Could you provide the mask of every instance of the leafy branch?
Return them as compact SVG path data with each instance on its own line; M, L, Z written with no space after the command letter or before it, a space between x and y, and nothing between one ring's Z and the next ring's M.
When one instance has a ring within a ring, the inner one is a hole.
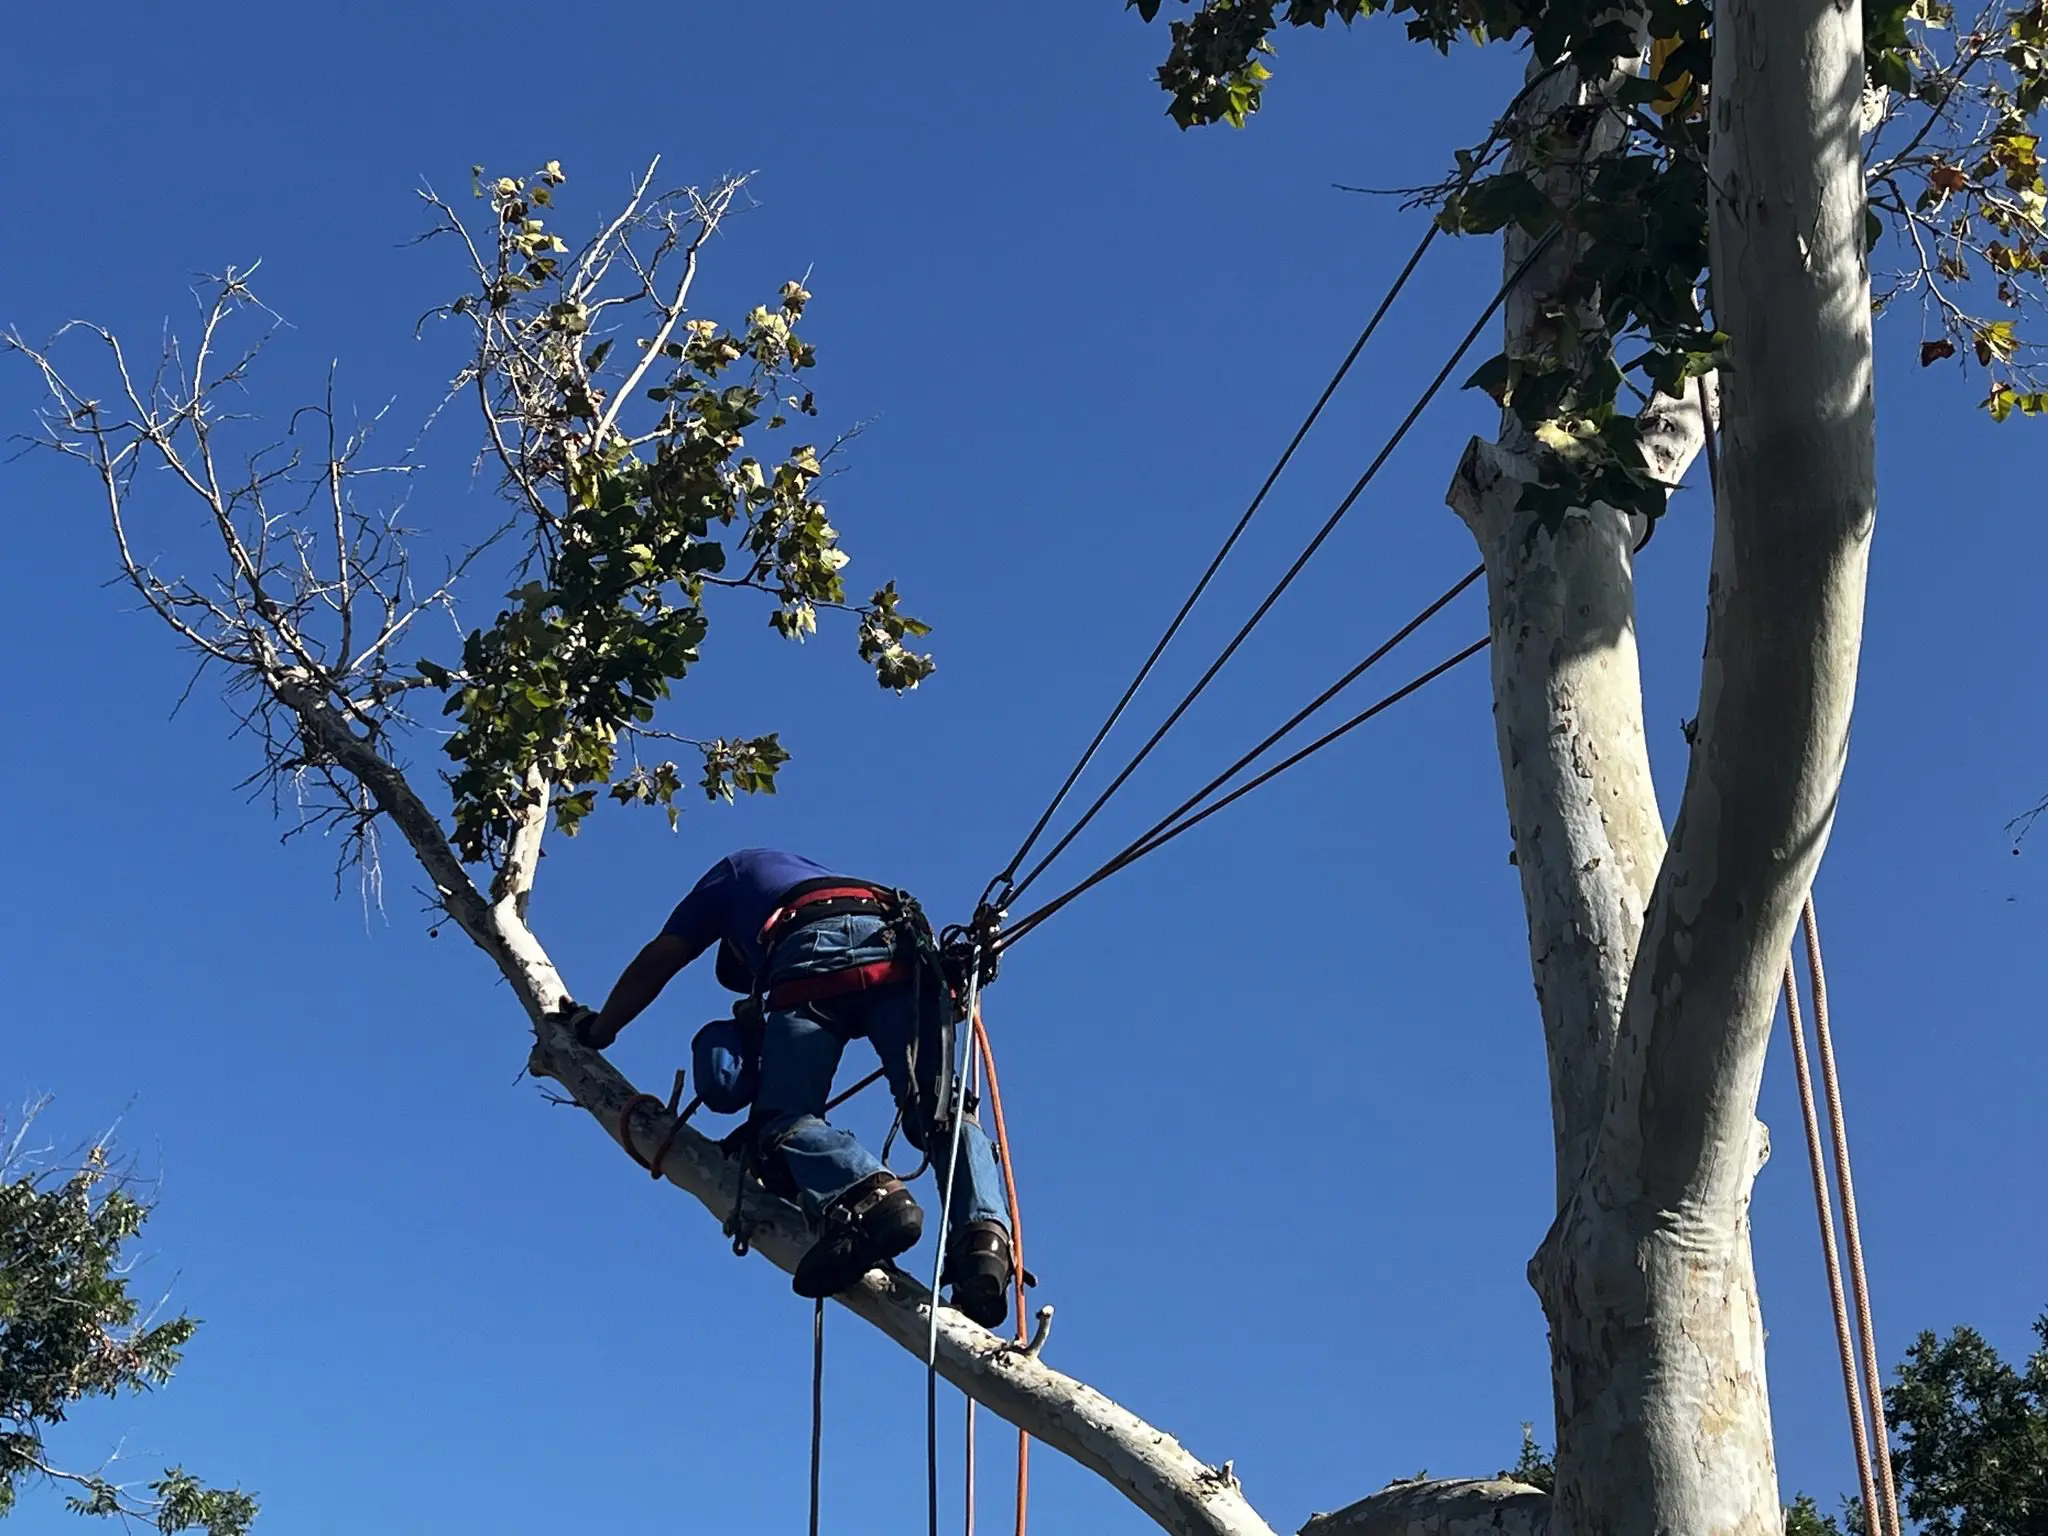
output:
M821 452L796 429L819 414L807 380L817 355L798 328L812 295L794 280L732 328L690 312L705 245L735 207L744 183L656 192L651 165L619 211L575 249L550 224L565 177L553 161L527 179L474 177L474 216L428 189L426 243L454 247L467 273L463 292L429 316L461 327L468 348L447 400L474 403L483 462L497 466L504 516L444 558L438 579L423 579L406 496L421 467L412 451L384 461L371 452L382 414L352 421L329 389L271 441L227 400L244 391L275 321L237 269L213 281L190 350L173 338L147 367L136 367L113 332L77 324L46 345L6 339L41 372L47 398L41 444L87 465L99 482L125 580L207 667L226 669L226 691L262 754L253 782L298 809L298 828L339 836L342 860L377 885L377 827L392 808L343 760L361 749L388 762L401 742L432 734L450 762L445 837L462 861L492 869L492 900L527 898L545 829L574 832L602 798L678 811L677 793L689 779L712 801L770 789L788 754L775 733L741 740L690 733L702 770L642 766L632 751L699 657L716 591L756 594L777 634L800 642L818 630L820 611L850 615L857 654L887 690L914 689L934 667L913 645L928 632L887 582L861 602L848 596L845 553L819 490L837 441ZM195 583L147 552L160 541L142 526L166 492L185 497L222 557L219 575ZM482 579L506 593L490 622L460 625L457 595ZM81 338L98 344L103 389L91 389L57 352ZM418 620L432 613L458 625L460 655L435 657ZM422 696L437 696L450 727L433 733L419 717ZM462 882L436 876L442 900Z
M146 1391L169 1381L198 1325L186 1315L160 1320L147 1316L130 1290L125 1251L148 1219L149 1211L110 1165L104 1147L94 1146L76 1169L65 1171L30 1165L18 1134L0 1165L0 1518L14 1510L25 1484L40 1482L66 1488L68 1506L78 1513L145 1522L163 1534L202 1529L209 1536L244 1536L256 1513L256 1502L242 1490L210 1488L177 1466L140 1485L119 1483L100 1470L78 1473L49 1461L44 1439L77 1402Z
M1539 471L1521 497L1552 526L1569 508L1603 502L1654 520L1668 492L1645 468L1635 406L1652 396L1681 397L1691 381L1714 371L1725 341L1712 317L1706 269L1708 195L1706 102L1712 87L1712 5L1695 0L1183 0L1191 14L1170 21L1168 54L1157 75L1179 125L1244 124L1259 110L1283 33L1385 13L1405 20L1408 38L1447 52L1457 42L1524 44L1535 69L1568 65L1583 83L1575 99L1518 117L1509 164L1480 177L1461 154L1459 176L1439 186L1439 224L1456 233L1551 237L1570 270L1544 286L1554 297L1530 348L1490 359L1468 381L1501 404ZM1946 0L1871 0L1865 7L1872 246L1887 237L1907 259L1880 302L1918 295L1929 316L1918 353L1923 365L1954 357L1986 372L1984 406L1995 419L2048 413L2042 348L2024 329L2048 304L2048 245L2039 120L2048 99L2048 0L1990 0L1970 27L1958 29ZM1125 0L1148 23L1160 16L1166 0Z
M651 197L646 177L625 211L577 256L545 224L564 176L553 162L530 178L476 182L490 215L488 232L473 232L450 203L429 192L436 234L455 237L469 253L476 285L442 312L469 321L477 353L464 378L477 389L509 493L531 522L533 574L490 625L470 632L458 666L422 660L418 676L448 694L455 842L465 860L497 862L548 785L555 825L572 834L607 788L615 801L674 807L681 778L672 764L614 781L621 739L654 721L657 708L700 657L709 586L751 588L774 599L768 622L787 639L816 633L819 608L846 607L845 554L816 489L824 468L816 447L802 441L767 456L749 446L752 428L775 435L818 410L801 378L816 358L797 328L812 295L795 280L733 330L686 313L702 249L729 213L742 184ZM929 676L933 663L903 643L928 631L900 610L893 583L857 609L859 652L884 686L902 692ZM706 745L701 789L712 799L769 787L787 754L774 737ZM648 338L619 347L626 322L645 326Z

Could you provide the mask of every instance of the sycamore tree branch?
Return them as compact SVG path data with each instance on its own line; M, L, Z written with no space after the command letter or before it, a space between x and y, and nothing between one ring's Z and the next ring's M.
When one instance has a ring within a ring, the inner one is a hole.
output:
M743 184L743 179L731 179L714 189L708 197L692 199L697 232L684 249L683 271L671 296L657 307L661 322L612 398L591 435L595 443L606 444L618 420L619 414L666 348L687 309L689 296L697 274L702 247L715 233Z
M492 919L492 908L477 889L453 849L437 817L413 789L402 772L353 727L332 700L325 684L308 675L283 671L264 679L276 698L297 717L308 739L359 783L398 830L434 885L437 900L467 935L495 958L502 941Z
M1207 1466L1167 1435L1084 1383L1059 1372L1012 1341L1000 1339L949 1308L939 1309L939 1371L959 1389L1033 1437L1081 1463L1108 1481L1164 1530L1187 1536L1272 1536L1226 1468ZM674 1119L653 1105L621 1119L635 1089L601 1055L577 1046L555 1020L539 1018L531 1070L558 1082L622 1145L649 1161L668 1140L661 1174L723 1221L732 1209L736 1191L735 1164L709 1139L687 1126L670 1136ZM836 1299L920 1359L926 1346L931 1295L920 1284L895 1266L883 1266ZM753 1187L745 1198L751 1246L779 1268L790 1271L812 1240L798 1211Z
M1423 1479L1397 1483L1337 1511L1314 1515L1301 1529L1299 1536L1546 1536L1550 1523L1551 1498L1546 1492L1506 1477L1490 1479Z
M650 1161L664 1140L663 1175L723 1220L731 1211L738 1187L736 1166L711 1139L649 1108L621 1118L637 1090L599 1054L577 1045L559 1019L569 994L550 958L509 900L487 904L463 871L440 824L399 771L358 735L316 688L288 678L278 683L279 695L338 764L359 778L426 868L451 916L495 963L527 1014L536 1036L529 1069L555 1081L621 1145ZM1094 1389L1056 1370L944 1307L939 1313L940 1370L954 1385L1022 1430L1102 1476L1167 1531L1183 1536L1273 1536L1227 1470L1206 1465L1171 1438ZM889 1265L873 1272L839 1301L913 1354L922 1356L929 1324L931 1295L908 1275ZM811 1240L798 1211L754 1188L746 1203L753 1247L782 1270L792 1270Z
M491 898L494 908L510 902L514 914L523 920L533 885L550 809L551 785L542 769L536 764L528 769L524 779L523 796L508 841L504 860L492 883Z
M1446 498L1473 532L1487 567L1495 723L1514 855L1523 888L1532 970L1545 1030L1553 1113L1555 1184L1560 1207L1587 1163L1604 1109L1607 1064L1620 1028L1630 969L1664 842L1644 732L1634 609L1633 554L1641 530L1623 513L1604 505L1575 510L1553 529L1522 504L1523 487L1541 476L1539 450L1527 426L1506 410L1496 442L1472 441ZM1551 202L1568 207L1580 196L1592 165L1620 142L1623 126L1614 113L1585 111L1606 86L1564 67L1547 72L1524 93L1518 138L1543 130L1561 148L1544 161L1537 179ZM1574 363L1577 349L1612 345L1590 313L1561 324L1559 306L1585 242L1569 229L1517 284L1504 307L1504 354ZM1647 466L1658 479L1676 484L1699 445L1697 410L1651 402ZM1503 257L1509 272L1520 271L1534 238L1511 226Z

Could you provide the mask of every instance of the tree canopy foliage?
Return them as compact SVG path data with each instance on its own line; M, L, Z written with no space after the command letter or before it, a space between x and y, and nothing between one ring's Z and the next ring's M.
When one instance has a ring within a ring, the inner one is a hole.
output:
M150 1213L111 1168L104 1147L93 1147L74 1170L39 1167L22 1155L19 1139L0 1169L0 1517L14 1512L24 1489L39 1482L64 1487L69 1506L78 1513L142 1522L165 1535L196 1530L211 1536L243 1536L257 1512L254 1499L240 1490L210 1488L177 1465L137 1486L118 1482L104 1469L73 1472L50 1462L46 1447L47 1435L82 1401L139 1393L169 1381L199 1324L185 1314L158 1320L132 1294L132 1245Z
M1716 366L1725 338L1715 325L1707 270L1707 102L1712 86L1711 5L1701 0L1656 0L1639 7L1589 0L1202 0L1169 24L1169 52L1157 75L1182 128L1222 122L1242 127L1261 107L1281 35L1385 13L1404 19L1409 38L1445 52L1458 43L1527 42L1530 58L1600 76L1618 59L1643 58L1639 72L1614 77L1590 112L1608 120L1538 122L1517 136L1515 156L1497 168L1461 154L1457 176L1419 194L1450 232L1489 234L1517 225L1531 236L1567 232L1575 264L1556 306L1565 326L1555 349L1490 359L1468 380L1514 413L1546 449L1543 476L1524 490L1524 505L1556 516L1596 500L1656 518L1669 490L1641 468L1636 408L1652 391L1671 395ZM2048 204L2039 123L2048 98L2048 0L1993 0L1962 25L1947 0L1872 0L1865 6L1870 243L1897 260L1873 293L1878 309L1917 304L1923 315L1917 356L1924 367L1951 358L1984 374L1983 406L1995 418L2048 414L2048 346L2021 329L2048 307ZM1553 172L1604 132L1614 146L1577 165L1561 199ZM1160 16L1166 0L1126 0L1148 22Z
M1904 1510L1927 1536L2048 1536L2048 1312L2033 1325L2042 1346L2019 1366L2008 1363L1976 1329L1959 1326L1945 1338L1924 1330L1908 1350L1885 1394L1885 1406L1898 1442L1891 1456ZM1803 1494L1788 1515L1787 1536L1837 1536L1842 1525ZM1869 1529L1859 1498L1844 1501L1845 1524L1860 1536Z
M818 409L802 378L817 356L797 330L811 294L794 279L732 329L684 312L702 241L726 214L737 187L644 200L617 235L574 256L545 222L565 175L553 161L529 178L477 179L491 218L480 236L438 197L436 232L462 241L475 284L442 313L471 323L476 353L465 382L479 390L488 442L525 529L531 574L489 626L471 631L458 664L418 663L419 678L449 695L457 847L473 862L502 850L536 765L555 789L554 822L572 835L604 790L616 801L673 807L681 781L671 761L618 772L619 744L649 733L657 705L696 662L709 622L704 600L710 586L751 587L772 595L771 626L788 639L815 633L819 607L846 607L845 556L817 489L824 455L808 441L762 455L747 434L777 435ZM883 686L904 691L929 676L933 662L903 644L927 628L901 611L891 582L858 609L858 649ZM702 791L715 798L771 789L787 753L775 736L699 742ZM672 298L654 287L668 263L682 268ZM623 323L652 333L619 348Z
M247 387L274 318L234 268L215 280L193 343L170 341L152 365L132 361L111 331L68 326L101 344L106 369L88 383L67 373L54 348L6 338L41 370L50 395L43 444L91 465L103 486L128 582L203 661L226 669L231 693L260 678L242 722L265 744L265 773L290 789L304 824L341 832L347 857L374 859L375 794L305 735L302 703L317 695L361 746L381 752L422 735L418 700L441 697L451 844L465 863L504 872L515 840L548 822L572 836L600 799L663 807L673 826L688 779L713 800L772 790L788 753L777 735L680 734L656 714L699 659L715 590L763 595L774 632L801 641L817 631L821 609L850 614L858 655L887 690L914 689L935 665L910 645L928 629L903 609L893 581L853 602L843 574L849 560L818 489L836 447L798 433L819 411L807 379L817 352L798 330L812 295L793 279L731 327L693 312L691 296L704 246L733 211L744 181L657 191L651 165L623 204L574 247L551 224L566 176L553 161L527 177L491 177L473 167L474 213L428 189L429 240L460 251L464 289L429 317L460 327L466 346L446 402L473 404L477 462L498 471L497 521L466 538L409 526L404 488L423 466L416 450L377 458L378 417L354 417L329 396L266 428L222 399ZM163 484L186 493L229 557L218 585L163 573L137 553L128 522ZM432 656L421 619L456 616L466 634L458 655ZM475 585L498 581L504 604L487 623L461 619ZM420 575L434 553L447 567L438 583ZM673 745L699 760L692 772L667 755Z

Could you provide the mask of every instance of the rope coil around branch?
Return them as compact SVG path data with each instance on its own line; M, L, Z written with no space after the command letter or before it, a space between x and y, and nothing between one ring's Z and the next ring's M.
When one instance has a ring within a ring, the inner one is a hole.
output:
M662 1178L665 1161L681 1131L702 1101L693 1097L688 1106L678 1111L685 1081L685 1071L677 1069L671 1094L666 1101L650 1094L636 1093L628 1099L619 1112L617 1128L620 1143L634 1161L649 1172L651 1178L658 1181ZM650 1159L642 1159L633 1143L630 1128L631 1117L643 1106L658 1109L673 1117Z

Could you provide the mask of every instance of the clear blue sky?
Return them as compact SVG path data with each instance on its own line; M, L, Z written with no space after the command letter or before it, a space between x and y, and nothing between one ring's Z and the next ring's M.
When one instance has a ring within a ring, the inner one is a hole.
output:
M1105 0L1008 7L365 5L302 12L196 3L22 9L11 20L6 320L35 335L84 314L139 335L189 315L190 274L262 257L264 297L291 321L251 401L279 414L337 357L346 399L423 418L452 357L411 325L454 281L439 252L403 248L420 223L413 187L560 158L578 229L658 150L679 178L758 168L758 206L719 241L704 298L726 316L808 270L827 419L872 421L831 498L861 581L892 574L936 629L937 679L903 700L866 685L841 638L794 652L738 607L679 702L678 723L711 734L779 728L796 754L778 800L688 812L680 833L614 814L549 859L534 920L576 988L595 995L702 867L733 845L775 843L916 887L946 917L964 913L1213 546L1420 229L1415 216L1332 185L1429 179L1506 94L1507 58L1437 60L1384 26L1289 41L1267 111L1248 132L1177 133L1149 76L1165 40ZM79 1463L121 1438L139 1471L167 1458L260 1492L265 1536L480 1531L516 1536L643 1523L787 1531L802 1520L808 1314L774 1271L734 1260L703 1211L646 1181L592 1125L521 1083L522 1019L459 939L429 940L410 879L393 879L386 920L333 893L332 854L235 790L255 761L206 690L170 719L187 670L119 589L89 484L39 456L6 466L5 690L10 1101L48 1091L60 1142L109 1124L162 1189L142 1282L207 1319L186 1368L160 1397L84 1414L53 1445ZM1515 1458L1519 1422L1549 1417L1541 1316L1522 1271L1549 1218L1550 1173L1541 1051L1481 670L1461 673L1101 891L1016 953L992 999L1043 1295L1061 1309L1052 1357L1237 1472L1279 1529L1410 1473L1490 1473ZM1988 426L1952 375L1917 372L1911 317L1887 330L1881 381L1884 500L1852 770L1821 887L1886 1361L1921 1327L1973 1322L2011 1349L2048 1297L2037 1175L2045 1160L2040 859L2013 857L2003 824L2048 786L2038 428ZM1142 825L1472 562L1440 495L1483 401L1440 406L1159 765L1133 783L1120 827ZM1295 470L1193 638L1215 645L1313 527L1497 281L1492 247L1443 251ZM1765 1089L1777 1153L1757 1188L1756 1227L1785 1490L1852 1486L1796 1113L1781 1052ZM840 1316L831 1333L828 1530L898 1534L921 1521L921 1379L914 1363ZM1700 649L1706 513L1688 494L1644 559L1642 617L1653 753L1674 800ZM1033 1507L1042 1532L1147 1529L1112 1491L1042 1452ZM717 995L693 974L614 1053L645 1086L660 1087ZM443 429L427 450L448 475L414 520L460 528L469 439ZM1411 670L1479 632L1470 597L1415 652ZM0 420L21 427L34 393L22 368L0 371Z

